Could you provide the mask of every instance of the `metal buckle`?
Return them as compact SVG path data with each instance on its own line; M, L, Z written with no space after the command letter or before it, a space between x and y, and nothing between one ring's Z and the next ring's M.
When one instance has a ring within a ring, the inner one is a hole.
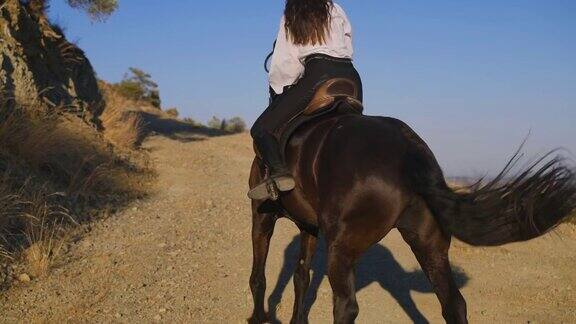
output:
M268 177L266 181L266 187L271 200L273 201L277 201L279 198L279 191L275 182L272 178Z

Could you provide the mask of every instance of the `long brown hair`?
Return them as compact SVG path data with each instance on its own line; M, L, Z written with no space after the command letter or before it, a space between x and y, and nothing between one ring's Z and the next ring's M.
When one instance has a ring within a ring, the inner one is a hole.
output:
M328 33L330 20L330 11L333 5L333 0L286 0L285 17L285 25L286 33L292 42L297 45L309 45L324 44Z

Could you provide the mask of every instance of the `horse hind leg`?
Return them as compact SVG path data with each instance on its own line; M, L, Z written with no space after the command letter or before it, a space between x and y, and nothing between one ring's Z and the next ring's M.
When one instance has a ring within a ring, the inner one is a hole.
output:
M374 242L369 235L359 236L365 234L358 231L340 232L332 231L326 231L325 235L326 237L328 249L327 262L327 273L333 292L333 312L335 324L349 324L354 322L359 312L359 308L356 296L354 267L358 259Z
M308 323L307 313L306 312L304 303L306 294L310 284L310 269L314 253L316 248L317 238L303 230L301 233L300 252L300 256L295 270L294 277L295 300L292 318L290 324L299 324Z
M253 203L253 219L252 232L253 254L253 265L250 280L250 286L254 303L254 307L252 315L247 322L256 324L265 323L268 319L264 307L266 284L265 270L271 237L272 237L277 218L276 214L270 213L262 214L257 212L255 205Z
M353 323L358 315L359 311L359 307L356 298L354 270L354 266L358 256L347 249L344 245L330 244L328 248L328 262L327 271L329 279L333 292L333 312L335 324L346 324Z
M449 261L448 252L450 245L450 237L445 234L424 202L420 201L405 212L401 217L398 224L398 229L404 239L410 246L422 268L432 285L433 289L441 303L443 316L447 323L467 323L467 316L466 303L455 282L453 276Z
M333 300L334 324L346 324L353 323L358 315L359 308L356 296L354 268L360 256L372 246L380 241L393 227L396 218L373 211L381 209L379 205L375 205L369 201L358 200L355 204L355 208L348 209L345 214L339 214L339 211L323 215L324 224L323 228L328 249L327 262L327 272L333 293Z

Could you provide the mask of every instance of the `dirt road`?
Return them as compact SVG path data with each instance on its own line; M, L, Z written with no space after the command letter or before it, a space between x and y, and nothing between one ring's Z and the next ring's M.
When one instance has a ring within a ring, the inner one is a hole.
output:
M248 284L251 265L250 220L249 201L244 197L252 154L249 136L244 135L176 140L156 136L144 143L155 161L159 174L156 192L149 199L135 203L127 211L93 225L92 231L70 248L63 263L48 277L19 285L0 297L0 321L5 322L141 322L242 323L249 316L252 305ZM451 249L451 257L463 295L467 300L471 323L576 323L576 232L573 226L562 226L553 234L528 243L485 249L472 248L456 242ZM430 289L412 254L395 230L379 245L370 250L360 263L357 270L358 299L360 304L358 323L380 323L443 322L438 301ZM287 322L290 317L293 293L290 275L297 249L296 228L287 221L281 219L275 233L268 264L268 293L273 295L270 303L281 322ZM314 285L317 292L310 316L311 323L331 323L331 290L324 276L323 251L321 246L314 265Z

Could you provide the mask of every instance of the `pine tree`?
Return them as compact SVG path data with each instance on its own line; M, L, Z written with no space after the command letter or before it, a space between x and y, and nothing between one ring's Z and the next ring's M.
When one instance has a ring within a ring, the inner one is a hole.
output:
M93 20L103 20L109 16L119 7L118 0L67 0L68 4L72 7L85 11Z
M119 4L118 0L66 0L67 3L73 8L81 10L88 14L91 19L97 21L102 21L109 17L112 13L118 9ZM50 0L29 0L24 2L36 13L40 13L44 14L49 7Z
M161 106L160 94L157 83L153 82L151 75L140 69L131 67L122 81L114 85L119 92L126 97L138 101L144 101L148 102L156 108L160 108Z

